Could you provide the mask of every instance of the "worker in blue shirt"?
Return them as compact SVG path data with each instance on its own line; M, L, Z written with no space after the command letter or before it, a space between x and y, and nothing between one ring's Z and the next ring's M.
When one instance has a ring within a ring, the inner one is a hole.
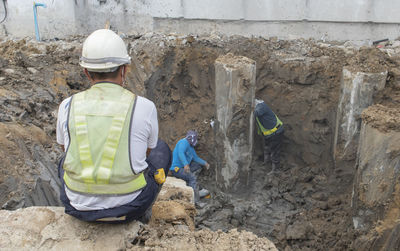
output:
M203 188L200 191L197 182L197 174L201 171L203 166L207 169L209 168L209 164L198 156L194 148L197 144L198 136L197 132L191 130L187 132L186 137L178 141L173 151L173 157L172 164L170 169L172 176L185 180L187 185L193 188L195 197L195 201L196 205L199 204L200 198L205 196L209 194L208 190Z
M271 173L276 172L280 167L280 155L283 138L284 131L282 122L277 116L267 105L263 100L256 99L255 102L256 106L254 112L254 114L259 135L263 135L264 141L264 163L267 164L272 163L272 168Z

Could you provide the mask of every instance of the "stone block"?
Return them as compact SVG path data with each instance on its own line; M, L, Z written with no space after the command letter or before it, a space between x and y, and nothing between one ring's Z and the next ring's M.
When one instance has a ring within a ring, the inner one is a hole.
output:
M99 224L83 222L75 218L64 213L64 208L60 207L31 207L14 211L0 210L0 216L3 222L0 226L0 248L8 250L87 250L117 250L126 249L126 244L136 236L137 236L141 223L135 222L123 225L119 225Z
M181 200L191 203L194 203L194 193L193 189L189 186L187 186L185 181L174 177L168 176L157 198L157 201Z

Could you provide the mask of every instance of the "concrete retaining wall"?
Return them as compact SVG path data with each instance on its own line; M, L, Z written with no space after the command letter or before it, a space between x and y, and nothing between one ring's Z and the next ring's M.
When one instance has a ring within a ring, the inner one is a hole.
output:
M124 33L142 33L151 31L199 34L217 32L229 35L235 34L249 36L276 36L284 39L297 38L301 37L331 40L346 40L361 41L376 40L384 38L395 39L400 33L400 16L396 13L400 6L400 2L395 0L361 0L353 1L339 0L335 1L305 0L221 0L217 1L209 0L198 1L190 0L121 0L117 1L107 0L86 0L82 1L62 0L41 0L37 2L48 4L46 8L38 8L39 21L42 37L48 39L78 34L86 34L96 29L103 27L108 20L113 28ZM20 37L29 36L34 37L33 13L31 0L7 0L8 16L5 22L0 25L0 33ZM4 15L4 10L1 5L0 10L1 20Z

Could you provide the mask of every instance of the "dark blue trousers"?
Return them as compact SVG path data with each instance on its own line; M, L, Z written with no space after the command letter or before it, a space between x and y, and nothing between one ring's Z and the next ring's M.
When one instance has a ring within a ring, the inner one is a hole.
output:
M160 190L162 185L157 184L154 179L154 172L162 167L167 175L171 163L172 157L170 148L165 142L159 139L156 148L153 149L146 160L148 167L145 173L145 177L147 184L137 198L129 203L118 207L100 210L80 211L74 208L71 204L65 192L65 184L63 179L64 171L62 167L63 160L60 161L58 169L59 169L59 175L62 185L60 191L60 198L65 207L65 213L66 213L84 221L96 221L103 218L119 217L123 217L123 220L113 221L106 221L109 223L114 223L129 222L133 220L140 220L150 208L154 202Z
M280 164L280 158L283 140L284 131L283 128L282 129L271 135L264 137L264 162L266 163L270 162L274 164L279 168Z

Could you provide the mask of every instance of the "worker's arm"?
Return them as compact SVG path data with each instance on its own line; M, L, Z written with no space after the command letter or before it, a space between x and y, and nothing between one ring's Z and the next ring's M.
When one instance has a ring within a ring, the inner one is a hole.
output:
M56 133L56 137L57 143L61 146L63 151L65 152L65 144L69 142L65 142L65 135L67 132L67 123L68 111L70 103L71 98L66 98L68 99L63 100L58 109L57 118Z
M158 123L157 110L154 104L153 105L153 109L150 116L150 120L149 124L151 128L150 131L150 135L148 139L148 147L146 151L146 157L148 157L153 149L157 146L158 136ZM164 183L166 179L165 173L163 168L160 168L154 171L154 178L156 182L156 183L160 184L160 185Z
M196 163L200 163L199 164L204 166L208 163L206 161L199 157L194 149L193 150L193 158L194 156L193 161L195 161Z
M255 108L254 112L254 116L257 117L259 117L262 113L261 109L262 111L262 105L257 105Z
M147 140L147 144L146 157L149 156L150 153L152 149L153 149L157 146L158 138L158 129L159 131L158 123L157 110L154 104L155 103L151 103L152 109L150 114L146 121L146 123L148 127L149 135Z
M186 152L188 147L189 147L189 143L185 140L181 140L177 146L178 153L178 157L180 161L183 165L184 166L189 165L188 161L186 157L185 152Z
M180 141L179 141L176 147L178 152L178 157L180 162L184 167L185 172L190 172L190 170L189 163L185 154L185 153L188 149L190 145L189 144L187 140L182 140Z

